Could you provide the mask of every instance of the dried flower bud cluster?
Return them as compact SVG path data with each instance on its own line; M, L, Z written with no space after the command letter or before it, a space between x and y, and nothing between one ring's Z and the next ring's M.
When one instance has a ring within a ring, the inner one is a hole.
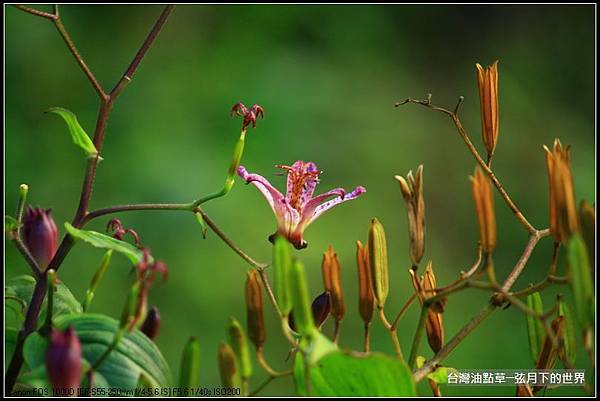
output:
M406 178L398 175L394 177L400 184L401 189L406 205L409 227L410 249L410 256L414 267L417 266L423 257L425 244L425 207L423 195L423 164L417 168L415 176L410 170Z
M243 103L239 102L234 105L231 110L231 116L239 116L243 118L242 126L242 130L246 131L246 129L250 124L254 129L256 126L256 121L258 117L264 118L264 109L257 104L252 105L249 109Z

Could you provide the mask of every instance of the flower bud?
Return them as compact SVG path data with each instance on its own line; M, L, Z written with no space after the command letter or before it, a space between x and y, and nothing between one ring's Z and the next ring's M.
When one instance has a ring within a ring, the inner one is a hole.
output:
M482 128L482 135L484 144L488 154L488 162L493 156L498 139L499 116L498 109L498 60L484 69L480 64L476 64L477 72L477 78L480 97Z
M345 306L340 277L340 265L339 260L332 246L329 246L327 250L323 255L322 266L322 271L324 286L331 296L332 314L336 321L340 321L343 319L345 312Z
M558 315L564 317L564 325L563 336L560 340L558 357L563 363L564 367L574 366L577 350L577 340L576 336L575 323L569 307L563 299L559 295L558 306Z
M579 226L574 191L574 186L570 162L570 147L563 148L560 140L555 139L552 152L545 146L547 170L549 179L550 189L549 193L550 203L549 207L550 223L550 230L556 242L566 244L570 237L575 233L579 232Z
M321 327L328 317L331 311L331 298L329 292L325 291L314 299L311 305L311 307L313 318L318 329ZM293 310L289 315L288 324L291 329L296 332L296 327L294 319Z
M293 305L294 319L294 323L298 332L303 335L308 335L312 334L315 328L309 296L309 294L304 265L300 261L294 260L290 269L288 283L290 286L290 293Z
M291 245L284 236L277 236L274 241L273 252L273 264L274 270L275 290L278 302L281 312L284 316L289 314L292 306L287 283L287 274L292 262L291 249Z
M359 297L359 313L364 323L367 324L371 322L373 316L374 300L369 263L368 248L359 241L357 241L357 250L356 257L358 269Z
M81 362L82 352L79 339L73 327L69 326L64 332L57 330L52 331L49 345L46 351L46 368L51 383L54 389L76 389L79 387L82 370Z
M389 288L388 279L388 268L387 249L385 232L381 223L376 218L372 218L369 233L368 244L369 266L370 264L372 283L374 296L378 307L383 309L387 297Z
M263 301L261 285L259 281L259 273L254 268L248 272L246 284L246 295L247 317L247 329L249 337L257 349L262 347L266 336L263 312Z
M51 209L43 210L45 209L28 207L24 217L22 231L23 239L29 251L38 264L41 269L46 268L53 257L56 251L58 243L58 233L57 228L51 214Z
M218 361L221 380L223 387L230 388L240 388L241 383L240 374L235 355L232 348L227 343L221 343L218 350Z
M158 308L155 306L153 306L147 315L142 325L140 330L148 337L153 340L157 337L160 329L161 320Z
M424 254L425 238L425 206L423 196L423 167L421 164L417 169L415 177L410 170L406 179L398 175L394 177L400 184L402 194L405 200L408 219L409 234L410 242L410 256L414 267L419 264Z
M540 353L543 346L546 333L543 323L536 316L526 315L528 339L530 351L534 362L538 359ZM539 292L534 292L526 297L526 305L532 310L539 314L544 313L543 301Z
M198 341L195 337L191 337L186 344L183 351L182 356L180 370L180 379L179 383L181 388L194 388L199 386L200 382L200 346Z
M471 176L473 197L475 202L477 218L479 223L481 243L483 251L488 254L492 252L496 245L496 222L494 208L492 185L489 179L478 166L472 178Z
M530 384L524 384L522 385L517 385L516 390L516 397L534 397L534 395L532 389L529 385Z
M436 353L441 349L444 343L444 329L442 315L444 305L444 301L437 301L428 308L425 326L429 344L432 350ZM429 262L424 275L419 280L413 270L409 270L412 280L413 285L422 305L428 299L436 295L436 291L432 290L436 288L436 281L431 262Z
M250 378L252 374L252 364L250 354L250 352L245 334L239 322L235 318L231 318L228 330L229 334L230 344L237 358L237 362L241 372L241 376L244 380Z
M589 259L592 266L595 265L595 207L586 201L580 201L579 215L581 226L582 236L586 245L587 250Z
M536 363L536 369L547 370L554 368L558 354L558 344L553 343L552 339L548 336L546 336L540 353ZM551 329L556 339L560 339L563 335L564 327L564 316L558 316L551 322Z

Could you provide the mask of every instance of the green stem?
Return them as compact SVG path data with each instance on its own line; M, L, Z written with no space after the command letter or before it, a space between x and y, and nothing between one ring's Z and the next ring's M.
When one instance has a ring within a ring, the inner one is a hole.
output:
M416 359L420 342L425 325L427 314L429 307L424 304L421 309L421 313L414 338L409 359L409 368L412 369Z
M53 312L54 300L54 294L56 290L56 272L53 270L48 270L46 278L48 284L47 297L46 315L46 319L44 324L40 330L40 335L47 336L51 333L52 329Z
M110 263L111 258L113 250L108 250L103 257L102 261L93 278L88 289L87 289L85 297L82 303L83 312L87 311L95 295L95 292L107 269Z

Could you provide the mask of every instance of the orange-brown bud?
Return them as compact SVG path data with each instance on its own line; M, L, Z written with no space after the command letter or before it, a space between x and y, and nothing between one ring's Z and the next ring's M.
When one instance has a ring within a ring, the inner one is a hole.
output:
M560 140L555 139L552 150L545 146L546 161L549 180L550 192L549 196L550 200L549 210L550 224L550 230L556 242L566 243L573 233L579 232L579 228L576 204L574 192L574 185L570 163L570 147L563 148Z
M473 197L475 202L476 212L479 224L482 249L487 253L491 253L494 249L496 245L496 224L492 185L489 179L481 169L477 167L473 176L471 176Z
M266 336L263 312L263 299L258 270L253 269L248 272L246 284L246 295L247 317L247 329L249 337L257 349L261 347L265 340Z
M488 160L490 160L494 153L498 139L499 116L498 109L498 60L484 69L480 64L476 64L477 72L477 78L480 97L482 128L482 135L484 144L488 154Z
M429 344L432 350L436 353L441 349L444 343L444 329L442 315L444 305L444 301L439 301L432 304L427 312L427 317L425 322L425 326ZM436 281L431 262L429 262L424 275L419 280L413 270L409 270L414 288L417 292L421 305L428 299L436 295Z
M412 261L415 266L420 262L424 254L425 238L425 206L423 196L423 165L420 165L417 169L416 173L413 177L412 171L409 171L406 178L398 175L394 177L400 184L402 194L405 200L408 219L409 234L410 242L410 256Z
M238 366L234 351L229 344L221 343L218 350L218 359L219 369L222 385L227 388L239 388L241 383L239 366Z
M536 363L536 369L553 369L558 356L559 343L553 343L552 339L548 336L546 336L540 354ZM563 336L564 324L564 316L557 316L552 322L551 329L554 335L557 340Z
M523 384L525 385L518 385L516 388L516 396L519 397L534 397L533 391L531 387L527 384Z
M329 246L326 252L323 254L322 267L323 280L325 289L331 296L331 304L332 308L331 313L336 321L341 321L345 313L345 306L340 277L340 264L337 255L332 246Z
M369 263L368 247L364 246L360 241L356 241L357 247L356 257L358 269L359 297L359 313L364 323L367 324L372 320L374 308L374 298L371 280L371 275Z

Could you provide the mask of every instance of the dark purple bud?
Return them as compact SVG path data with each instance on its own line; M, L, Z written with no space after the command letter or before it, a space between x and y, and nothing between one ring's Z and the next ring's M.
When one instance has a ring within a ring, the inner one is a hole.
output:
M329 315L331 311L331 298L329 292L325 291L314 299L311 306L314 320L317 327L319 327L325 322Z
M76 389L79 387L82 370L81 362L82 354L81 346L77 334L71 325L66 331L53 330L51 334L50 343L46 352L46 367L50 381L54 389L63 391L66 389Z
M313 301L311 307L314 321L316 325L319 329L326 320L330 314L331 310L331 298L329 292L325 291L325 292L317 296ZM293 310L289 314L288 320L289 328L296 332L295 322L294 321Z
M151 339L155 339L158 335L160 328L160 323L161 323L159 311L157 307L153 306L149 312L140 330L148 337Z
M23 239L29 251L42 269L46 268L53 257L56 251L58 243L58 232L54 221L51 215L51 209L45 210L41 208L36 208L28 207L23 219L23 224L22 231Z

